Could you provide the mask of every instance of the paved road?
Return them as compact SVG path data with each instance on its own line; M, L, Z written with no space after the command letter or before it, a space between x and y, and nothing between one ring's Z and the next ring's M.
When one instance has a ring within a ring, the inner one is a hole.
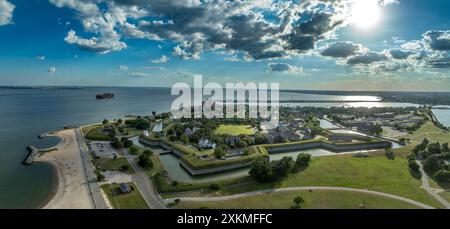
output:
M166 209L166 202L158 195L156 190L152 182L145 172L137 163L134 156L128 155L126 157L129 163L136 173L137 174L133 175L133 180L136 184L144 199L147 203L151 209Z
M429 178L423 168L422 162L418 161L417 161L419 165L420 171L422 175L421 178L422 182L422 186L424 189L426 191L443 205L445 208L450 209L450 203L442 197L431 188L429 184Z
M92 164L89 157L89 153L82 134L80 128L75 128L78 145L80 152L84 169L84 173L89 187L89 192L94 208L99 209L107 209L108 207L103 196L101 192L101 188L97 182L97 178Z
M233 199L250 196L264 194L279 192L297 191L310 190L323 190L344 191L348 191L364 193L390 198L394 199L414 205L421 208L430 209L434 209L434 207L403 197L381 192L373 191L364 189L360 189L340 187L316 186L308 186L306 187L293 187L273 189L269 189L238 194L226 196L214 197L183 197L168 199L165 201L174 201L175 199L179 199L182 201L220 201Z

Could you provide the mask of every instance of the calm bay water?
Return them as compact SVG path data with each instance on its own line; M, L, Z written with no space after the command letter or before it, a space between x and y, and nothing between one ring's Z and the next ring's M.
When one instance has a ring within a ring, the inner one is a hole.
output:
M433 112L436 117L440 123L447 127L450 127L450 109L432 109ZM450 107L446 107L449 108L450 108Z
M62 128L66 125L82 125L91 123L100 122L104 119L111 119L131 114L149 115L154 110L159 112L169 110L173 98L170 94L170 88L102 88L89 87L80 89L49 88L45 89L0 89L0 204L0 208L30 208L37 207L48 195L52 187L53 173L50 166L43 163L37 163L27 167L20 164L27 155L26 146L31 144L41 147L48 147L57 143L59 139L49 138L41 140L36 137L45 132ZM107 92L109 90L115 94L115 99L95 100L95 94Z
M82 125L99 122L105 119L112 119L122 117L128 114L147 115L154 111L160 112L169 110L172 102L175 97L170 95L170 88L118 88L84 87L79 89L57 88L23 89L12 89L0 88L0 204L0 208L32 208L37 207L48 197L53 185L54 173L49 165L42 163L36 163L28 167L21 164L27 154L26 145L34 145L38 147L48 147L56 144L59 140L54 138L38 139L37 135L53 130L60 129L67 125ZM309 100L361 100L348 96L308 95L295 95L294 99ZM377 98L363 98L363 100L371 100L370 104L361 103L349 104L351 106L390 106L394 104L377 102ZM115 99L96 100L94 95L110 91L115 94ZM334 104L310 103L295 104L305 106L329 106ZM280 98L292 99L292 92L285 95L281 93ZM339 102L333 106L342 106Z

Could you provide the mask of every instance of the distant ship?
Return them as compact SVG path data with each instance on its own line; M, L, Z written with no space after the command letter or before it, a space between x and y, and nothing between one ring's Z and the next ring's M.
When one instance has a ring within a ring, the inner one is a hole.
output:
M102 99L113 98L114 96L114 94L112 93L104 93L102 94L97 94L96 97L98 99Z

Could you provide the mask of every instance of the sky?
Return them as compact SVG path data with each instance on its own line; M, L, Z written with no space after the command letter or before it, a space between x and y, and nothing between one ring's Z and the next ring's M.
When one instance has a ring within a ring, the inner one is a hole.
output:
M205 82L231 83L236 82L256 82L279 83L282 89L442 91L450 91L450 0L306 0L285 1L279 0L0 0L0 85L127 86L163 86L170 87L177 82L193 83L193 75L201 74Z

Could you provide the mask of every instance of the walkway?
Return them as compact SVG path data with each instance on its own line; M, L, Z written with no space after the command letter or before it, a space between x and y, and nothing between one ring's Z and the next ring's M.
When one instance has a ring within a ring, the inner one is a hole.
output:
M280 192L298 191L311 190L321 190L344 191L348 191L364 193L390 198L414 205L421 208L430 209L434 209L434 207L403 197L381 192L374 191L363 189L350 188L340 187L316 186L309 186L305 187L293 187L273 189L269 189L238 194L226 196L214 197L181 197L169 199L166 199L166 201L173 201L176 199L183 201L201 201L199 202L208 201L222 201L251 196L271 193Z
M422 186L424 189L426 191L443 205L445 208L450 209L450 203L442 197L431 188L429 184L429 178L423 168L422 162L418 161L417 161L419 165L421 174L422 174L421 178L422 182Z

